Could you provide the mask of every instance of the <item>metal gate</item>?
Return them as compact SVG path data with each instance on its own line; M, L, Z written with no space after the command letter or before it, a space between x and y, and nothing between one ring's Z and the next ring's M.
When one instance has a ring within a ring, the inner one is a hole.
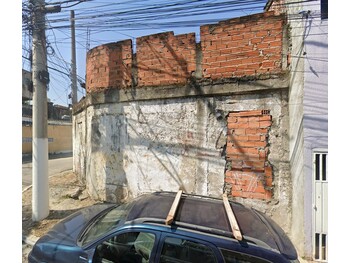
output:
M327 262L328 254L328 190L328 153L323 151L318 151L313 154L314 161L313 172L314 181L313 186L313 251L314 260L318 261Z

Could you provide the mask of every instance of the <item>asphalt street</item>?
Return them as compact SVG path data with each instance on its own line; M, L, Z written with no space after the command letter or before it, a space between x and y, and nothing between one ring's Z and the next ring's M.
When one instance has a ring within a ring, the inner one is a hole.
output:
M73 168L73 161L72 154L59 154L55 155L51 155L49 156L48 165L48 176L50 176L61 173L62 172L70 170ZM22 159L22 190L31 185L32 183L32 157L30 156L23 156Z

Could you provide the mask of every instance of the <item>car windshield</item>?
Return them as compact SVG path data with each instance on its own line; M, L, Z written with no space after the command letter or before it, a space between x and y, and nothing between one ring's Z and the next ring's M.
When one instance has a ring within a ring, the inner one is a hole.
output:
M133 202L129 203L123 204L114 208L106 213L95 219L87 228L80 239L80 244L83 246L93 241L102 236L106 233L122 224L125 220L130 210L134 203Z

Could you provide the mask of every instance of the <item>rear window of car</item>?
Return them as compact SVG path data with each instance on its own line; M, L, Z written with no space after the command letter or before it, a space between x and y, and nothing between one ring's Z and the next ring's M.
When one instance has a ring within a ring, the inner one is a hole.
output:
M237 252L224 249L220 249L221 252L226 263L270 263L272 262L264 259L263 259L250 255Z

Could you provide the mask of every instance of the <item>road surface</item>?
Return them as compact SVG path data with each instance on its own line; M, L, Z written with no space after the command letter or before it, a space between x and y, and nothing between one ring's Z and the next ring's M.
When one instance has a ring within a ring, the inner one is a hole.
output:
M51 176L65 171L72 170L73 166L73 160L72 156L68 157L63 155L64 156L57 156L54 158L50 158L48 161L48 176ZM22 161L22 189L26 188L32 184L32 164L31 160L27 158L27 159Z

